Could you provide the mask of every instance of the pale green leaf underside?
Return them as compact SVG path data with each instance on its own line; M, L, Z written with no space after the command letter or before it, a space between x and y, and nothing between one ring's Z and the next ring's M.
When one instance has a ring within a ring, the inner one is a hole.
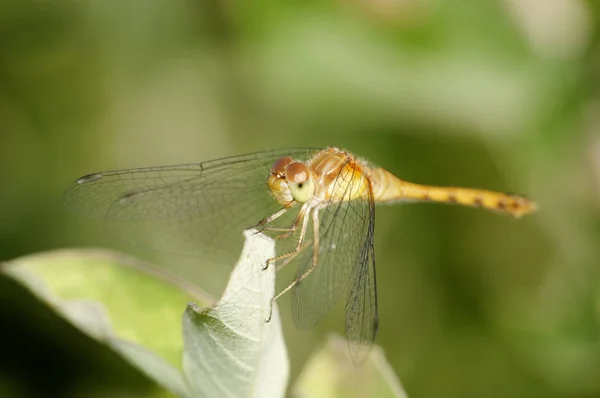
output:
M263 270L267 260L275 255L274 240L248 230L245 234L246 240L240 259L230 277L226 290L217 304L204 310L193 304L189 305L183 317L183 325L185 347L184 356L184 368L190 388L194 396L211 397L244 397L279 398L284 396L289 373L289 365L281 328L277 306L273 304L273 312L270 322L264 322L269 317L271 300L274 295L274 285L275 271L273 266Z

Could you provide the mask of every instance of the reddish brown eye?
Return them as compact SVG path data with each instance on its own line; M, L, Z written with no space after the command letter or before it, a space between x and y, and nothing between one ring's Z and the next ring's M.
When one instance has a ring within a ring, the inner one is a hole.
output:
M274 174L285 174L285 170L286 166L292 163L292 159L289 157L284 157L277 159L274 163L271 168L271 173Z
M304 163L296 162L292 162L287 165L285 170L286 172L286 178L288 182L297 184L300 186L307 181L310 175L309 169Z

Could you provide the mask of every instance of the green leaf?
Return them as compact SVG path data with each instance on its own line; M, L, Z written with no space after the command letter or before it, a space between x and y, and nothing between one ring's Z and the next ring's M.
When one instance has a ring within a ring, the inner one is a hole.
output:
M240 258L230 277L227 288L217 305L202 310L193 303L188 306L183 317L184 345L184 370L193 396L214 397L242 397L279 398L284 396L289 373L289 365L280 322L277 306L273 303L271 320L267 323L271 309L271 300L274 295L275 270L273 266L263 270L267 260L275 255L274 241L266 236L249 231L245 231L246 241Z
M80 250L63 250L27 256L4 264L1 271L19 282L50 307L85 333L109 347L172 393L182 396L187 395L187 389L179 368L183 346L180 318L182 308L192 299L203 300L205 305L209 303L209 298L196 291L182 289L163 275L159 279L151 267L132 258L107 250L84 249Z
M365 363L358 367L354 365L349 355L348 344L344 338L337 336L331 336L323 348L313 354L296 383L293 390L295 397L326 398L362 398L367 397L388 398L408 398L395 374L386 360L382 350L377 346L373 346Z

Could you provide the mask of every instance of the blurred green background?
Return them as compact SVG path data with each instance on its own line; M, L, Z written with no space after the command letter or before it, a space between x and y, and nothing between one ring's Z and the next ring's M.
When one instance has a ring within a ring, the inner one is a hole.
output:
M0 261L47 249L77 246L103 246L116 248L159 263L175 261L172 257L124 246L104 231L99 223L76 218L61 207L61 193L70 182L81 175L106 169L199 161L258 150L292 146L341 146L393 172L401 178L421 183L471 186L522 193L538 202L541 212L519 221L473 209L427 204L378 207L376 236L381 320L378 340L410 397L600 397L600 73L600 3L590 0L362 0L262 2L208 1L4 1L0 4ZM6 279L0 281L0 396L120 396L151 393L155 387L125 363L101 350ZM280 303L294 379L311 352L329 330L343 331L343 305L313 332L299 332L293 327L287 296ZM230 269L212 269L203 288L216 296L222 290ZM285 271L279 281L287 281L293 273Z

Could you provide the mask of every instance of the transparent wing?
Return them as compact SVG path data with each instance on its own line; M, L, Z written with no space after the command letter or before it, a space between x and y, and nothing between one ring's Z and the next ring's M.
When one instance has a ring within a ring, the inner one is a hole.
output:
M281 208L272 197L266 183L273 162L284 155L305 161L319 151L315 149L298 148L267 151L193 164L111 171L91 174L74 182L64 193L64 203L68 209L87 216L103 218L109 230L117 236L135 245L170 253L194 255L220 262L233 264L239 255L242 245L242 231Z
M354 362L358 365L363 364L375 339L379 324L378 312L376 274L374 244L374 204L371 196L370 215L370 221L368 236L360 254L359 260L360 268L356 273L346 300L346 312L345 329L348 339L350 352Z
M318 264L311 274L293 288L293 314L295 323L299 329L311 328L321 321L343 294L346 294L346 332L354 362L361 363L373 343L377 329L377 310L375 272L375 261L373 249L374 229L374 203L371 190L367 189L368 195L360 199L333 202L320 211L319 242L319 253ZM350 198L350 192L357 188L352 184L370 184L364 176L357 177L356 171L343 168L334 183L338 186L347 186L344 196ZM298 257L297 277L304 274L312 265L313 249L310 244ZM309 231L308 240L314 239L313 232Z

